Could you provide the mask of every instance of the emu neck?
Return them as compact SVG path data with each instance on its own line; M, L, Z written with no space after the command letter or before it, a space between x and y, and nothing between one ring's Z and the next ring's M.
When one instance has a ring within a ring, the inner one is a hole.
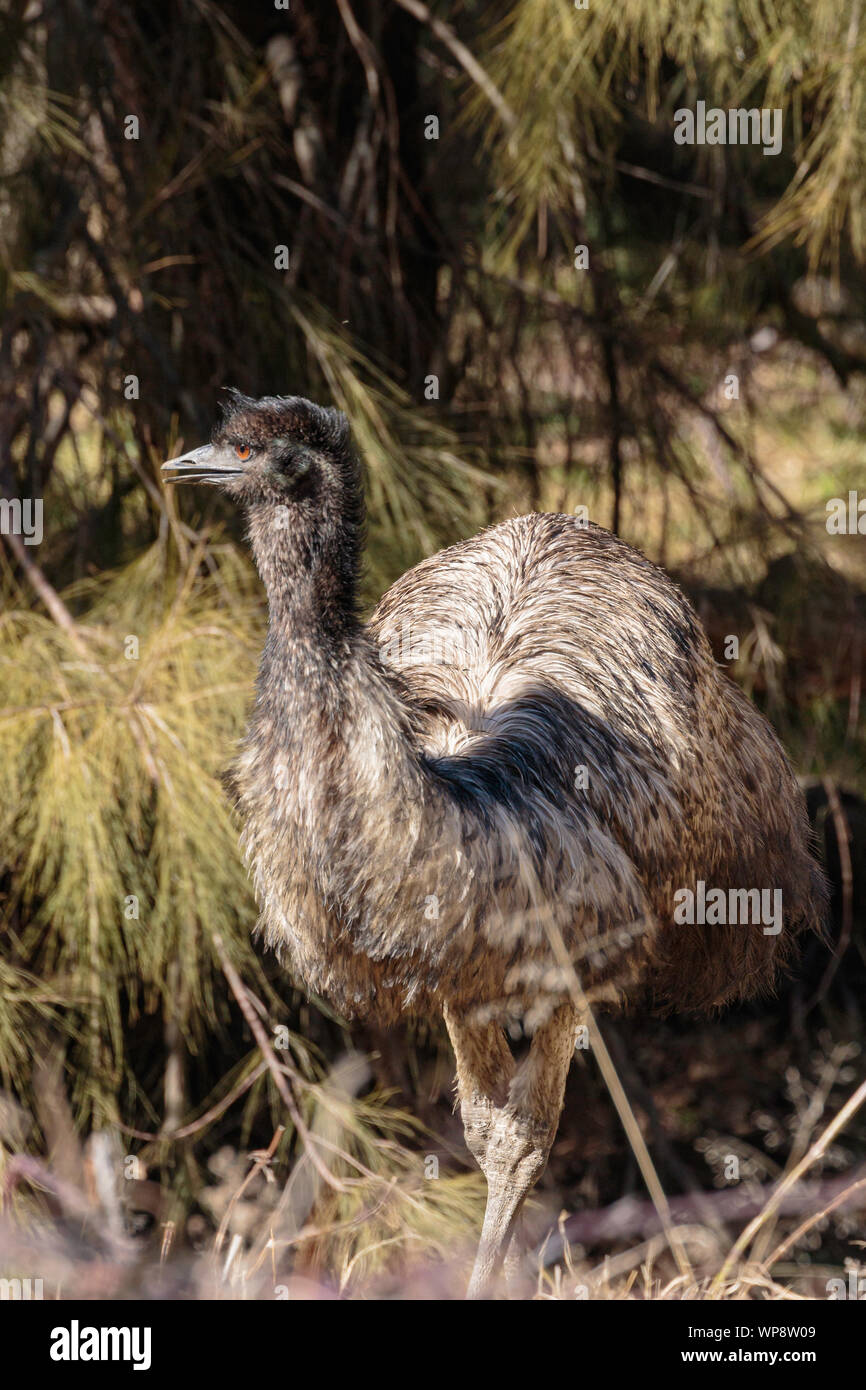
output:
M312 533L289 517L275 526L273 511L251 509L249 530L257 565L269 598L269 629L258 678L259 736L288 754L307 793L330 801L339 782L347 793L363 784L366 794L391 788L420 795L424 777L408 711L357 616L355 599L359 529L339 516L331 527L320 511L313 544L304 539Z
M286 650L285 659L291 660L292 649L307 653L307 661L317 649L325 657L343 654L361 629L355 612L359 541L352 527L322 516L315 527L308 526L301 508L260 504L249 509L248 530L256 565L266 590L269 608L269 647L277 643Z

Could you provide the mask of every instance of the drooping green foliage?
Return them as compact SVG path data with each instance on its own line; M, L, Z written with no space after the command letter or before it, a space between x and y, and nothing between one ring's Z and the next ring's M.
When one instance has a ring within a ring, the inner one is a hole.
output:
M248 569L230 546L211 546L207 571L194 562L173 578L165 563L165 547L156 545L123 571L79 584L75 598L88 606L76 641L37 612L10 606L0 624L0 779L2 872L13 876L6 921L16 958L43 981L47 1001L63 1001L89 1063L78 1074L96 1112L114 1113L126 1063L124 1029L131 1018L162 1003L193 1044L215 1013L213 935L221 934L250 971L253 962L247 936L256 916L236 847L237 832L219 779L241 730L261 635L261 606ZM21 1069L14 1032L0 1055L0 1069L7 1080Z

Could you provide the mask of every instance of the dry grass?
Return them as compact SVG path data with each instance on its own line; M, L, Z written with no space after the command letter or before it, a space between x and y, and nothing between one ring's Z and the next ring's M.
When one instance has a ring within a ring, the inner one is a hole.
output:
M57 1074L40 1080L40 1105L52 1107L52 1162L4 1151L1 1163L3 1211L0 1217L0 1278L42 1278L46 1297L253 1299L449 1299L462 1297L483 1205L481 1175L456 1172L449 1141L426 1134L379 1091L368 1092L371 1066L359 1052L348 1052L318 1082L299 1085L306 1122L303 1142L289 1146L281 1124L266 1148L242 1153L227 1144L212 1154L196 1214L186 1216L169 1181L154 1181L143 1163L124 1159L120 1132L104 1129L79 1142ZM544 1299L785 1300L828 1297L830 1279L846 1281L860 1272L858 1231L866 1205L866 1169L816 1181L815 1172L845 1136L866 1098L866 1081L851 1089L851 1048L835 1054L792 1125L793 1143L786 1163L772 1183L746 1182L745 1201L757 1209L750 1221L730 1217L729 1191L673 1199L658 1224L666 1228L634 1239L653 1225L651 1203L627 1198L604 1210L568 1217L548 1191L532 1203L527 1223L529 1245L519 1273L501 1286L501 1296ZM834 1235L852 1254L835 1264L820 1254ZM25 1116L6 1101L2 1129L7 1136ZM829 1096L847 1078L847 1100L828 1115ZM625 1100L630 1139L641 1131ZM442 1165L436 1177L430 1159Z

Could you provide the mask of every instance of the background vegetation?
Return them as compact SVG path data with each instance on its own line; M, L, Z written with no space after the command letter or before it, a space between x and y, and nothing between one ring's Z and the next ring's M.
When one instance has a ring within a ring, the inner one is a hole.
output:
M563 1208L574 1214L534 1264L541 1295L643 1296L694 1293L826 1296L826 1279L860 1266L856 1213L863 1194L820 1214L866 1175L862 1118L866 741L861 705L866 596L863 536L827 534L826 501L863 485L866 336L866 30L859 0L592 0L584 11L562 0L422 5L419 0L337 0L333 5L4 0L0 8L0 493L45 501L41 545L7 534L0 549L0 1156L4 1187L0 1274L40 1273L62 1292L295 1290L454 1295L465 1274L454 1244L471 1241L483 1194L451 1115L448 1047L437 1032L413 1026L402 1039L353 1030L301 995L249 939L255 913L219 780L244 721L265 622L262 596L233 517L217 497L166 497L158 463L208 435L223 386L332 400L349 413L369 467L369 601L420 556L505 514L580 506L676 572L701 610L720 661L730 634L740 639L731 672L768 711L796 757L836 891L832 947L814 943L777 1001L711 1021L601 1021L632 1105L685 1235L677 1264L651 1206L617 1226L611 1204L644 1187L592 1059L574 1068L565 1118L534 1222L541 1241ZM782 109L784 149L674 144L674 111L697 103ZM803 1165L815 1188L791 1181L774 1211L766 1197ZM757 1212L763 1218L725 1267L729 1245Z

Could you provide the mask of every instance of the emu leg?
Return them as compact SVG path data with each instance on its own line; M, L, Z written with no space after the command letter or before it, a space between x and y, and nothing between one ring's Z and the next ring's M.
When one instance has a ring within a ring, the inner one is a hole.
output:
M536 1031L527 1057L516 1066L498 1025L472 1026L446 1010L446 1020L457 1060L458 1090L467 1143L487 1179L488 1198L480 1243L467 1296L476 1299L489 1296L509 1246L525 1197L544 1169L555 1134L562 1105L566 1076L575 1043L576 1013L571 1005L563 1005Z
M509 1087L516 1071L516 1065L501 1027L495 1023L471 1024L459 1017L446 1005L444 1015L456 1061L458 1095L467 1147L483 1170L490 1135L497 1112L507 1103Z

